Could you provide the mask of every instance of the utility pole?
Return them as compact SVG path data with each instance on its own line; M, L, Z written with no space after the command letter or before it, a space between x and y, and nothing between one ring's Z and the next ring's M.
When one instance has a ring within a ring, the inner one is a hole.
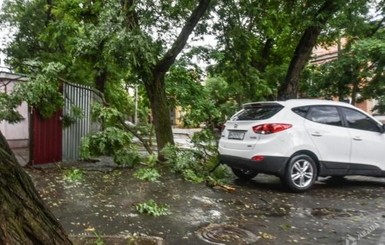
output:
M138 123L138 86L137 83L134 87L134 94L135 92L134 97L135 104L134 117L134 124L137 125Z

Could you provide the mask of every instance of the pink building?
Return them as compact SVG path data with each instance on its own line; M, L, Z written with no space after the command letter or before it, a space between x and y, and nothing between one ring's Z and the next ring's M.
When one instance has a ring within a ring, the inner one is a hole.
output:
M0 122L0 130L6 138L11 148L24 148L28 147L29 143L29 118L28 107L27 103L23 102L21 106L17 107L19 112L25 119L20 122L15 124L11 124L7 122L3 121ZM27 78L25 76L11 73L5 69L0 69L0 92L6 93L10 93L14 88L16 84L27 81Z

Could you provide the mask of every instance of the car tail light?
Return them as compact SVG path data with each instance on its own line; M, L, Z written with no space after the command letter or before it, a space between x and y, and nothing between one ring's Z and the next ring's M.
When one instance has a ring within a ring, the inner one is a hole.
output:
M279 132L287 129L292 127L292 125L291 124L275 123L271 123L269 124L265 124L257 125L252 128L255 133L258 134L271 134Z
M255 155L257 156L253 156L251 159L251 160L259 162L264 160L265 157L260 155Z

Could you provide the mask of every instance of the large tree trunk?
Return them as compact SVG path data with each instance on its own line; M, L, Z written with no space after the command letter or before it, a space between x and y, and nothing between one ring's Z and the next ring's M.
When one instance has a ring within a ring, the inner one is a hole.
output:
M269 64L269 60L270 54L274 44L274 39L270 38L267 38L263 47L260 52L258 59L255 57L254 56L250 64L260 72L262 73L266 71L267 65Z
M334 0L326 0L317 12L314 18L314 24L307 27L302 36L295 50L289 66L287 74L283 83L278 91L278 99L283 100L294 98L297 98L300 76L306 64L310 57L313 48L316 44L317 39L322 29L327 22L338 9L338 1Z
M97 90L104 94L105 92L105 88L106 86L108 73L106 68L102 68L98 70L97 73L98 74L95 79L95 86Z
M0 244L10 245L21 244L25 245L32 244L40 244L44 245L59 244L72 244L62 227L39 196L29 176L24 171L18 163L14 155L10 149L2 133L0 131L0 198L1 202L0 209Z
M166 94L164 77L174 63L176 58L185 46L190 35L197 24L209 7L211 0L198 0L200 1L187 19L178 36L170 48L156 64L149 69L140 67L138 67L138 70L142 70L141 77L144 82L148 98L149 98L151 106L153 123L155 130L157 141L158 151L160 152L167 143L174 144L170 115L170 109L168 103ZM136 29L140 30L138 18L139 18L135 10L135 5L133 0L122 0L120 1L124 15L127 29L129 31ZM159 159L162 160L162 155L159 153Z
M144 78L147 93L150 100L154 125L156 133L158 147L158 151L162 150L167 143L174 144L173 136L172 132L170 114L170 110L166 95L164 77L170 68L175 63L176 58L185 46L190 35L197 24L209 7L211 0L200 0L199 3L190 15L175 41L171 47L157 63L152 70L151 78ZM162 160L162 155L160 154L160 160Z
M96 71L95 84L96 89L100 91L100 92L104 94L105 92L106 85L108 76L108 71L107 66L106 66L101 53L102 53L105 48L105 44L106 40L103 40L99 43L98 48L100 50L100 54L96 54L94 57L94 61L96 65L97 64L95 67Z
M174 144L174 142L170 117L170 109L167 100L165 89L164 74L154 74L153 79L145 83L146 90L150 101L152 114L152 122L155 128L157 144L159 151L165 147L167 143Z

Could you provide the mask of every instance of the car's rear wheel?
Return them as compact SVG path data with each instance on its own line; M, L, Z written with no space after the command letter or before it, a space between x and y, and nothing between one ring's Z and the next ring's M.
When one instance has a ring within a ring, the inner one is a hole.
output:
M297 192L302 192L307 190L312 187L316 179L317 175L317 168L314 160L309 156L304 154L300 154L292 157L289 162L285 175L283 179L288 188L292 191Z
M258 173L257 171L245 169L232 168L233 173L239 178L245 180L249 180L255 177Z

